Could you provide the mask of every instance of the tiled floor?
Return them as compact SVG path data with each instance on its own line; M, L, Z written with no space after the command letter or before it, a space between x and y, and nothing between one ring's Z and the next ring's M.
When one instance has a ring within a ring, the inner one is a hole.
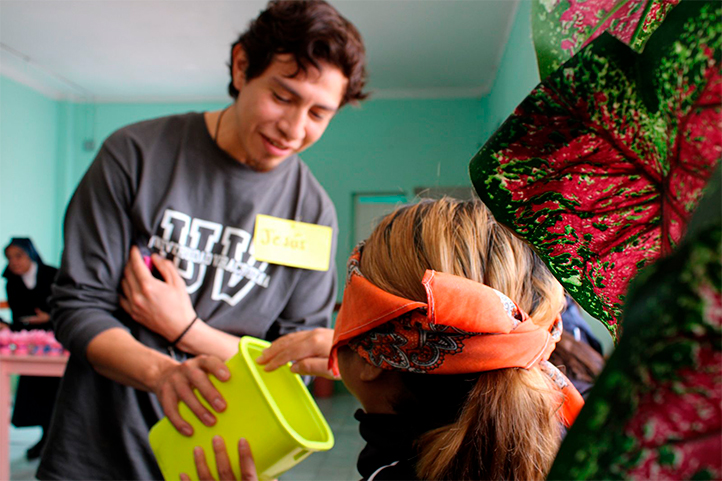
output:
M352 417L359 405L353 396L345 392L336 392L333 397L321 399L317 401L334 434L335 444L331 450L323 453L315 453L281 477L281 481L352 481L359 480L360 476L356 470L356 462L358 454L365 444L358 433L358 422ZM37 459L29 463L25 458L25 450L37 442L41 434L41 428L11 428L10 440L11 480L34 480L38 463Z
M326 418L334 434L335 444L331 450L321 453L314 453L293 469L280 477L281 481L306 481L310 480L327 481L357 481L361 478L356 469L356 463L359 453L365 444L358 431L358 423L352 415L360 406L355 398L347 393L336 393L333 397L317 400L319 407Z

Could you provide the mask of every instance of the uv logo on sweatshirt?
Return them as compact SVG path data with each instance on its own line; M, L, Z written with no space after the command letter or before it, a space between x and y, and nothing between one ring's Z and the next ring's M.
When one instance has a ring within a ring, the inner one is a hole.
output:
M186 280L188 293L193 293L199 289L209 272L209 268L215 268L212 291L212 299L224 301L231 305L235 305L241 300L256 286L267 288L272 278L265 272L269 265L265 262L259 262L253 257L254 249L251 234L244 230L197 218L193 218L186 214L166 208L159 228L160 233L152 236L148 244L149 248L168 258L172 258L181 276Z

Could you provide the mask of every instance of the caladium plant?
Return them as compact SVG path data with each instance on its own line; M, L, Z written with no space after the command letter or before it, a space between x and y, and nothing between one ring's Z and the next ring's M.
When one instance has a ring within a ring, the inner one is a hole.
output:
M534 0L532 5L532 22L533 36L541 79L543 79L593 40L606 31L637 51L641 52L646 41L654 30L659 26L671 8L677 4L680 0Z
M549 479L722 479L722 332L722 209L719 170L690 225L690 232L676 252L642 271L632 284L624 316L625 334L598 380L577 420L565 438L549 475Z
M591 314L604 322L614 337L627 285L641 267L670 252L679 241L702 190L722 154L722 132L720 128L722 81L720 62L722 37L721 6L715 2L683 2L671 11L640 54L607 33L600 36L536 87L471 161L470 172L474 187L496 218L530 243L573 297Z

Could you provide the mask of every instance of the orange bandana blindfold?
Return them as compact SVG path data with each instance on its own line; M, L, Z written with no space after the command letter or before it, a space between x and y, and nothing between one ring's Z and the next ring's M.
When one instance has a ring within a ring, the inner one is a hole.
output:
M358 247L349 259L347 283L340 311L337 318L329 367L338 376L337 352L339 347L348 344L369 363L385 369L438 374L472 373L514 367L528 369L538 364L564 392L565 400L561 415L569 426L583 405L583 399L566 377L547 361L561 335L561 317L554 318L548 325L537 325L512 301L502 293L483 284L458 276L427 270L422 280L428 297L426 303L405 299L382 290L363 277L358 268L360 253Z

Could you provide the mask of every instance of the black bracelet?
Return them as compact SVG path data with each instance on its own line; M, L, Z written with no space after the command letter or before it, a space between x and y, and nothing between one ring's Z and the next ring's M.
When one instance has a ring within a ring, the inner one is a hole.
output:
M170 345L170 347L175 347L177 344L190 329L193 325L199 318L197 314L192 321L189 324L182 332Z

